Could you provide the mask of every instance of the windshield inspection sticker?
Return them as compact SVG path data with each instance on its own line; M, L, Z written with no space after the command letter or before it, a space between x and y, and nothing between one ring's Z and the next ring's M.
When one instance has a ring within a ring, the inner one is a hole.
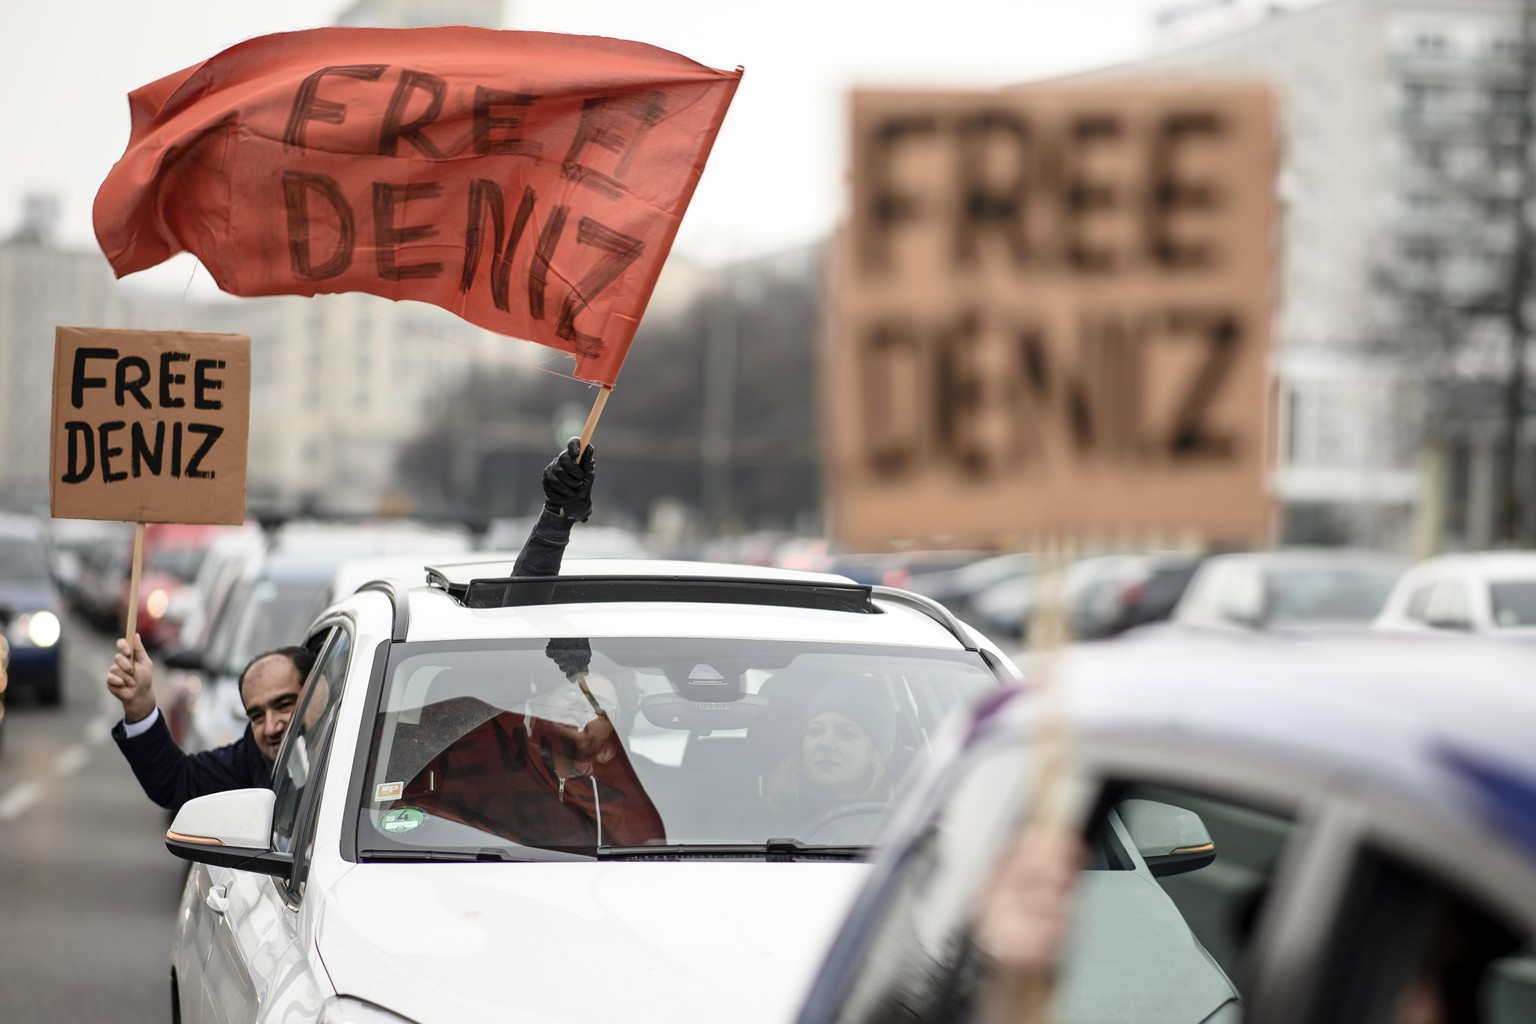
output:
M397 799L403 794L403 783L399 782L377 784L375 792L375 801L384 801Z
M421 825L425 818L425 813L413 807L393 809L385 814L380 823L381 828L388 833L401 833L413 830Z

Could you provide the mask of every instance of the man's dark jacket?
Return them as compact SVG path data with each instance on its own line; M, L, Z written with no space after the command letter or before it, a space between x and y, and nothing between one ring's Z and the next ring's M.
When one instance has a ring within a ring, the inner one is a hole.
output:
M147 731L130 739L121 720L112 728L112 735L146 794L159 806L174 811L191 798L228 790L271 786L273 763L262 755L249 725L237 741L222 747L188 755L178 747L171 735L162 713ZM513 576L557 576L573 524L547 507L537 520L514 565Z

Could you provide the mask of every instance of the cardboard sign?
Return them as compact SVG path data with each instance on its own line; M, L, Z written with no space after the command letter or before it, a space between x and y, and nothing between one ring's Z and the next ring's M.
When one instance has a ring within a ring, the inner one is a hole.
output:
M51 457L51 509L53 517L177 523L236 524L244 522L250 386L250 338L241 335L61 327L56 329Z
M1216 537L1255 537L1266 531L1272 505L1265 490L1271 440L1267 365L1273 292L1277 143L1273 100L1262 87L1147 84L1114 87L1046 88L983 94L863 92L853 98L853 211L841 245L836 337L829 349L829 476L835 534L862 546L903 539L1012 544L1031 537L1174 531Z

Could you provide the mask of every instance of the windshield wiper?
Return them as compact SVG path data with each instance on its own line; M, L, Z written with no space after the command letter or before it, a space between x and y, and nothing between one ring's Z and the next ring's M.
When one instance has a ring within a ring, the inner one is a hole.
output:
M825 860L859 860L867 855L870 847L849 845L808 845L794 839L772 839L764 843L730 844L679 844L599 847L594 851L597 860L666 860L689 859L753 859L761 857L770 862Z
M515 845L511 846L487 846L475 851L468 850L406 849L372 849L359 851L359 861L407 863L414 862L544 862L571 861L591 861L592 856L563 851Z

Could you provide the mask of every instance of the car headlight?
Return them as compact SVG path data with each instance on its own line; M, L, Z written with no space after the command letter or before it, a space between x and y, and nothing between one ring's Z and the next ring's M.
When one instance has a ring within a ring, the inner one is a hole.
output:
M44 610L33 613L25 613L17 616L13 621L10 628L11 640L19 646L51 647L60 639L62 631L61 623L57 615L50 611Z
M145 610L151 618L158 620L164 616L169 606L169 595L162 589L156 589L149 593L145 600Z
M322 1011L320 1019L321 1024L415 1024L412 1021L368 1002L350 997L343 996L328 999Z

